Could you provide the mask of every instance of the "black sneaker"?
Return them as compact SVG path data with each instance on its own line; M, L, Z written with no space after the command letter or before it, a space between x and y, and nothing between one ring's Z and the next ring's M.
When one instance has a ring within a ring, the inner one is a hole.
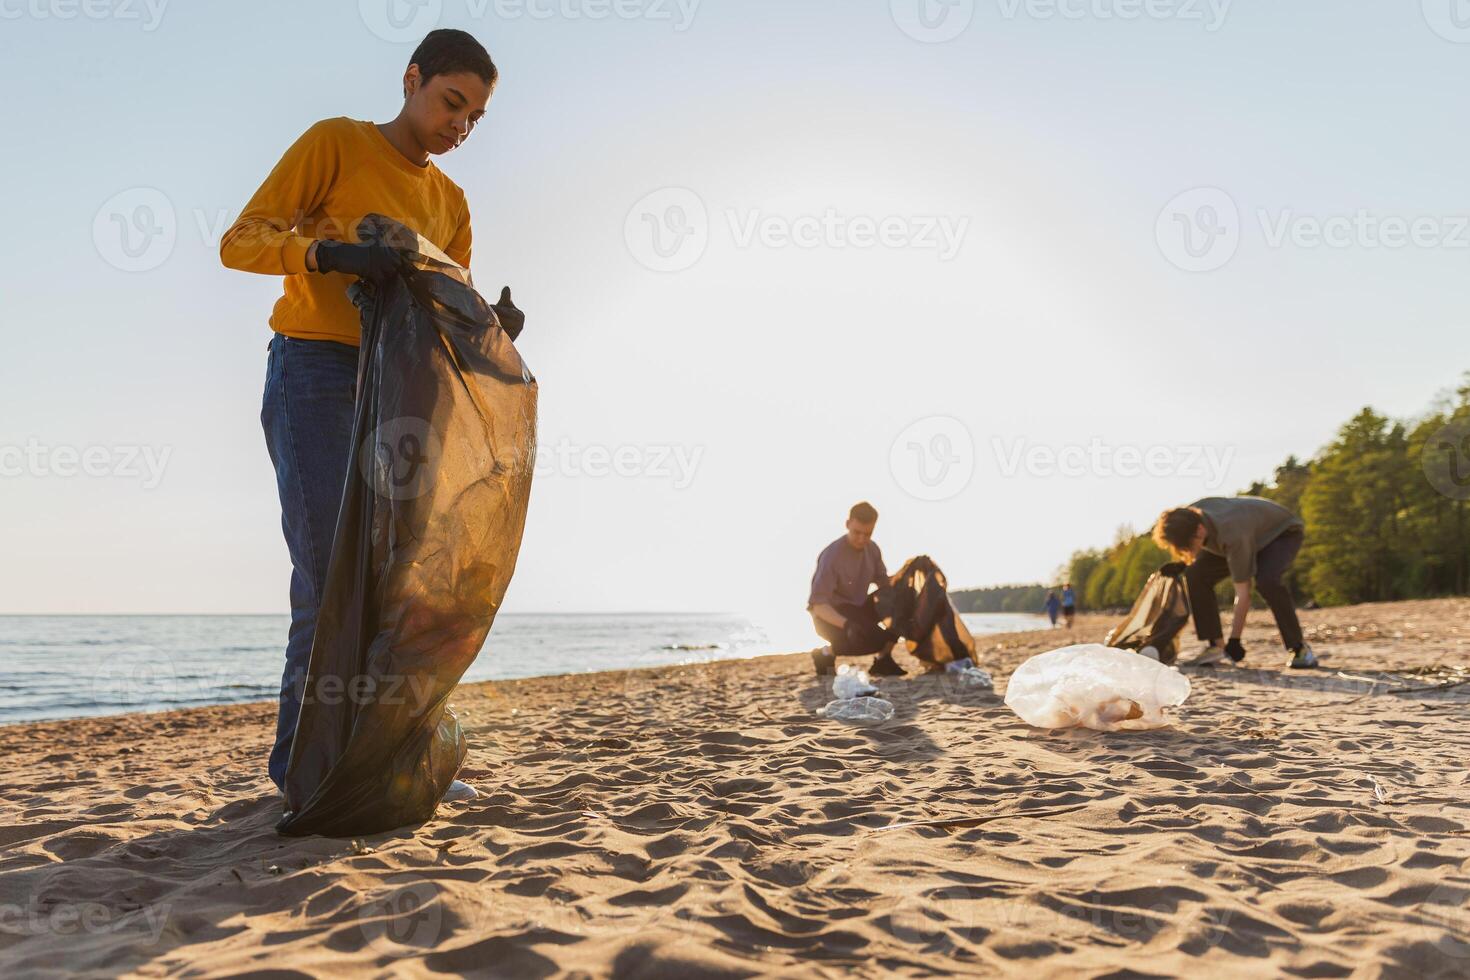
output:
M811 650L811 657L817 676L823 676L836 675L836 657L829 645Z
M879 654L874 660L868 671L869 675L875 677L899 677L906 676L907 672L892 658L891 654Z

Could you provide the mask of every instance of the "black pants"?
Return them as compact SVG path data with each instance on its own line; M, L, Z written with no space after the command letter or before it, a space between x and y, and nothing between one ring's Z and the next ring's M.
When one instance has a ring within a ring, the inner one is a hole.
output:
M871 600L861 605L839 604L832 606L845 618L857 624L853 630L854 635L850 638L846 631L814 616L813 620L818 634L831 645L834 655L841 656L854 656L878 653L895 641L895 636L879 625L875 609Z
M1297 529L1281 535L1257 553L1255 586L1270 607L1286 648L1295 653L1303 644L1303 637L1293 598L1283 579L1303 544L1304 534ZM1186 580L1198 639L1212 643L1224 638L1218 603L1214 594L1215 586L1230 575L1226 558L1202 550L1186 572Z

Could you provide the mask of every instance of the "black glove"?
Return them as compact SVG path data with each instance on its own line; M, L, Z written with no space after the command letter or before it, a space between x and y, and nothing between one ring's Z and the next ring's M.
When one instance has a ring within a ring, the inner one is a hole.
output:
M1239 663L1244 659L1246 652L1240 640L1232 638L1225 644L1225 652L1232 662Z
M515 306L512 300L510 286L505 286L498 301L492 305L500 324L512 341L516 340L524 328L525 320L525 314Z
M340 272L363 279L376 284L384 281L401 270L402 256L400 251L389 246L369 243L355 244L331 240L319 240L315 254L317 269L320 273Z
M1173 561L1161 565L1158 570L1158 574L1165 577L1177 577L1185 572L1187 566L1184 562Z

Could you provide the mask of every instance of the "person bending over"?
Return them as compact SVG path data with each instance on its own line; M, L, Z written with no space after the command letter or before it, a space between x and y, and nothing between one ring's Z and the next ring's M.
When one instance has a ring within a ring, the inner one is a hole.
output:
M1176 574L1183 565L1197 636L1205 644L1197 654L1181 662L1186 665L1211 665L1228 658L1238 664L1246 654L1241 639L1250 608L1252 581L1270 607L1294 670L1318 667L1316 656L1305 642L1291 593L1283 578L1303 545L1305 525L1301 518L1274 501L1249 496L1232 498L1208 497L1189 506L1165 511L1159 518L1153 532L1154 541L1180 560L1163 570ZM1228 575L1235 585L1235 603L1229 640L1225 642L1214 587Z
M873 676L901 676L906 673L891 656L898 637L880 625L873 600L868 591L870 585L888 585L888 576L880 550L872 538L878 515L876 509L868 502L860 502L851 508L846 524L846 533L824 549L818 557L807 608L812 615L816 631L829 645L811 653L818 674L834 674L836 657L876 655L869 671Z

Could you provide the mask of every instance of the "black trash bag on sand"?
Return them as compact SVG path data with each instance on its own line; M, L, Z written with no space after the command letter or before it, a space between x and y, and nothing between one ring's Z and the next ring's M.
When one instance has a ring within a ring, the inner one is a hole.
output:
M1107 633L1104 639L1104 646L1135 651L1150 647L1158 651L1160 663L1171 665L1176 661L1179 650L1179 635L1189 623L1191 613L1186 585L1182 575L1171 575L1155 572L1148 580L1125 620Z
M352 467L347 476L285 787L285 814L276 827L282 834L340 836L376 833L428 820L462 765L467 743L447 699L482 648L514 570L526 516L534 458L537 385L488 303L473 289L469 275L428 242L389 218L369 214L358 227L359 240L376 240L412 251L401 272L375 289L359 282L349 290L362 315Z
M968 658L974 663L975 655L974 639L948 597L946 577L929 556L918 556L908 560L897 573L891 576L889 585L878 590L874 600L879 620L889 620L892 632L904 638L908 652L923 662L937 667Z

